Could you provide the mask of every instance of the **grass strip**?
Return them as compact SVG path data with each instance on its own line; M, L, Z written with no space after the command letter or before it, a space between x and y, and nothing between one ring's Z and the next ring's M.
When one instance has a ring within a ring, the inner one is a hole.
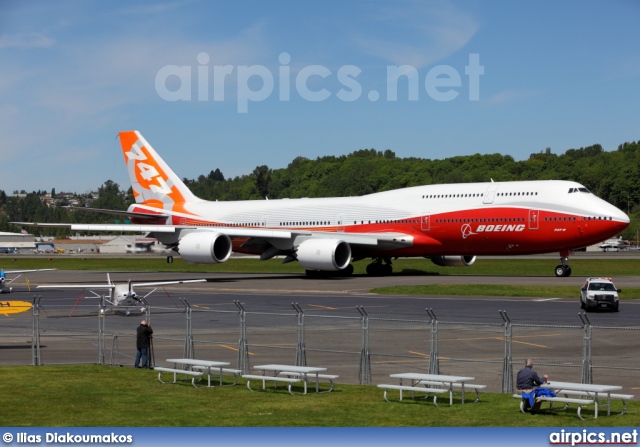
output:
M481 402L461 405L458 398L451 407L444 397L439 398L439 406L435 408L431 399L397 400L397 392L390 391L390 398L397 401L389 403L383 401L383 391L375 386L337 385L334 392L322 394L311 393L305 396L289 396L284 387L253 392L248 390L242 378L237 386L195 389L186 381L175 384L160 384L154 371L96 365L74 366L0 367L0 394L4 397L0 409L0 417L4 426L27 427L31 426L72 427L92 426L125 427L151 426L284 427L300 426L311 427L442 427L459 426L482 427L510 426L555 427L630 426L640 418L640 401L628 401L628 413L624 416L601 417L584 421L577 418L575 406L566 411L546 410L536 415L519 413L519 401L509 394L481 393ZM623 403L614 400L612 411L620 413ZM593 416L593 405L582 411L584 417Z
M425 295L448 295L471 296L494 296L527 297L568 298L580 299L580 292L576 287L570 286L542 286L477 284L467 284L463 285L451 284L427 284L429 285L399 286L375 288L370 291L373 293L388 294ZM640 288L625 288L619 295L620 300L631 299L640 299Z

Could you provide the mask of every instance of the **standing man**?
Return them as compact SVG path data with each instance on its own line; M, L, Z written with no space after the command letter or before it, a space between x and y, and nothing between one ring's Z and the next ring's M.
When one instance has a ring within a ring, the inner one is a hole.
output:
M524 410L527 411L531 405L531 412L534 413L538 411L541 403L534 401L535 396L534 389L547 382L548 380L548 375L544 375L541 379L533 368L533 363L532 359L526 359L524 368L521 369L517 374L516 389L520 391L525 402L525 406ZM534 397L528 398L530 397L525 398L525 394Z
M148 361L149 355L149 351L151 340L151 335L154 333L150 326L146 320L142 320L140 324L137 329L137 338L136 342L137 352L134 367L137 368L149 368Z

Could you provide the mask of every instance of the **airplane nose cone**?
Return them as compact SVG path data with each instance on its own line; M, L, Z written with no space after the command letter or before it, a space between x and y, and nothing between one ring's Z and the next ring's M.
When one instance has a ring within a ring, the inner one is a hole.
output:
M611 207L613 208L611 215L613 219L614 220L619 221L619 222L624 224L629 225L630 221L630 219L628 215L621 210L615 207Z

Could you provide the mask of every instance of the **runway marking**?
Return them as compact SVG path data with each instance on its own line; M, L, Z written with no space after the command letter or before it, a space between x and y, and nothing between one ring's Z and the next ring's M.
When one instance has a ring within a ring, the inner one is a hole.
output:
M563 298L542 298L538 299L534 299L531 301L538 302L553 301L557 300L561 300Z
M523 342L512 340L513 343L517 343L530 346L545 348L550 348L549 346L536 344L532 343Z
M327 310L338 310L338 308L326 306L310 304L307 305L314 308L315 308Z
M503 337L476 337L472 338L440 338L440 340L463 341L473 341L490 340L503 341ZM512 342L526 345L531 346L545 348L550 348L550 346L531 343L516 340L514 339L518 337L513 337ZM536 339L543 336L559 336L562 334L545 334L541 335L535 335ZM520 336L521 338L526 336ZM533 335L529 337L534 337Z
M238 349L232 346L227 345L223 344L218 344L217 346L221 347L234 351L238 352ZM247 352L248 355L255 355L255 354L251 352Z

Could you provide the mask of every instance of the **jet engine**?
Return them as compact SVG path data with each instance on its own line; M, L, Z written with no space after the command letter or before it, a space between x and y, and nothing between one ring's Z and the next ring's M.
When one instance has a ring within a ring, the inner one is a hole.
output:
M232 244L230 238L224 234L205 231L199 231L186 234L179 240L178 250L182 258L187 262L197 264L214 264L226 262L232 253Z
M335 239L311 239L303 241L298 247L296 254L297 259L301 266L308 270L335 271L341 270L347 267L351 260L351 249L348 243L344 241Z
M436 256L430 258L433 263L440 266L465 267L470 266L476 261L476 256Z

